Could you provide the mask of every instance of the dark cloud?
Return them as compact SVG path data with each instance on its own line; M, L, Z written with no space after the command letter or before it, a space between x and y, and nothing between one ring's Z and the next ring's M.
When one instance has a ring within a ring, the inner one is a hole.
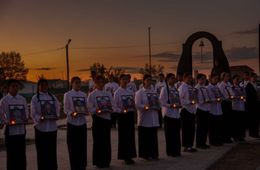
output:
M241 47L237 48L232 48L228 50L225 51L225 53L229 61L239 61L247 59L256 59L258 56L258 49L255 47Z
M139 73L140 67L135 67L123 66L119 66L115 68L119 68L125 70L126 73Z
M54 70L56 68L47 67L43 67L41 68L31 68L31 70L36 70L43 71L47 71Z
M258 32L258 28L253 28L251 29L245 30L234 32L233 34L245 35L252 34L257 34Z

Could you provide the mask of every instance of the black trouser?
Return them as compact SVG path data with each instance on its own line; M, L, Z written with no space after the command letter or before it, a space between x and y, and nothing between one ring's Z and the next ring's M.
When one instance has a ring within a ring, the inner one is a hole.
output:
M232 137L235 139L243 139L245 136L245 123L246 123L244 119L245 117L244 111L239 111L233 110L233 123L234 121L233 126L234 124L232 131Z
M146 127L138 126L138 135L139 153L139 157L144 158L156 158L159 156L158 147L158 142L157 127Z
M182 132L182 145L185 147L192 147L193 145L195 134L195 114L193 114L189 112L185 109L182 109L181 112L181 116Z
M205 146L207 141L208 132L209 122L209 113L208 111L204 111L198 108L197 109L196 115L197 117L197 125L196 138L196 142L197 146Z
M6 154L7 162L7 170L26 170L26 147L25 138L25 134L21 135L9 135L9 128L10 127L6 126L5 135L5 140L6 150L7 156Z
M57 160L57 131L49 132L45 132L39 131L36 127L35 130L35 141L37 154L37 158L38 170L56 170L58 169Z
M162 112L161 108L158 112L159 123L159 127L162 128L163 121Z
M135 113L133 112L130 112L126 113L120 113L118 116L118 159L123 160L127 160L136 157L135 138Z
M223 113L223 124L224 132L223 130L224 134L224 140L227 141L231 140L232 132L233 122L232 117L233 113L232 108L232 102L227 100L223 100L221 104Z
M180 119L171 118L167 116L165 116L164 119L164 127L166 143L166 152L168 156L175 156L180 155L181 151L181 145L180 130L180 126L181 122Z
M210 114L209 121L210 121L209 130L209 141L211 145L219 145L223 144L224 140L223 133L223 116L221 115L214 115Z
M111 121L106 119L104 119L96 115L94 115L92 116L93 120L92 126L93 144L93 165L100 166L109 166L111 161Z
M251 110L246 112L248 120L248 124L249 136L254 137L258 137L259 135L259 116L258 114L260 113L257 113L257 110Z
M87 165L87 129L86 124L80 126L76 126L69 123L67 123L67 143L69 154L69 155L71 170L85 170Z

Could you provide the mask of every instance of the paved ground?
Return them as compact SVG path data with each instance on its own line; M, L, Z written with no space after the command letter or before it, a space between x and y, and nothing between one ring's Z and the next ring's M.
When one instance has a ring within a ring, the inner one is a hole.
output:
M238 144L230 144L219 147L212 147L207 150L200 150L196 153L191 154L189 153L182 153L182 157L176 158L167 157L165 153L165 141L164 134L163 130L159 130L158 136L159 140L159 160L155 161L147 161L137 158L135 160L137 164L129 166L124 165L121 161L117 160L117 130L113 128L111 132L112 140L112 158L111 167L108 169L115 170L123 169L148 170L152 169L155 170L170 170L174 169L179 170L189 170L187 169L198 170L206 169L209 167L222 157L226 153L236 146ZM68 152L66 142L66 130L59 129L58 134L58 166L60 170L68 170L69 168ZM36 145L32 144L27 146L27 164L28 170L37 170L36 159L36 153L35 146ZM88 131L88 165L87 169L97 169L92 166L92 137L91 128ZM6 169L6 151L0 151L0 170ZM34 133L32 125L27 125L27 138L32 139L34 138ZM63 125L67 121L63 120L59 120L58 124ZM3 137L3 133L1 130L1 137ZM91 124L89 121L88 128Z

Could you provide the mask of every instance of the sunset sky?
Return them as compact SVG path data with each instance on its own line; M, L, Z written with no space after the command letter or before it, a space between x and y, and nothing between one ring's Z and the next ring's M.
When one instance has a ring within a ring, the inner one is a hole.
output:
M230 65L250 65L258 74L258 25L260 21L260 0L220 0L214 1L206 0L103 0L32 0L0 0L0 52L16 51L20 53L29 70L28 80L35 80L37 76L44 74L48 78L66 78L66 64L64 47L70 37L72 41L69 48L71 76L78 75L85 79L89 79L89 66L96 62L102 63L106 66L122 67L126 68L127 72L137 73L139 68L148 63L148 37L147 28L151 25L152 51L152 63L164 65L166 72L176 72L177 63L182 52L182 45L191 34L198 31L206 31L214 34L221 41ZM207 70L212 67L212 47L208 40L203 39L205 46L203 50L204 63L200 64L200 54L199 39L193 46L194 69Z

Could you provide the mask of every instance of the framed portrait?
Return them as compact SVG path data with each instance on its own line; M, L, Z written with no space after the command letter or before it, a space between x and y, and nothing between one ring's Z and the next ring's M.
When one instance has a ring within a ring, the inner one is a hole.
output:
M133 95L123 95L121 96L123 107L125 108L129 111L134 111L135 110L135 106L134 97Z
M72 97L73 105L76 113L77 112L79 114L86 114L87 112L85 97Z
M196 88L190 87L192 88L188 88L189 98L189 100L193 103L197 103L198 99L198 90Z
M56 119L58 118L57 115L56 111L55 102L54 100L40 100L41 108L41 112L42 116L46 119Z
M200 87L200 89L204 102L209 102L210 101L210 97L209 94L208 89L204 87Z
M169 90L169 94L170 102L171 104L175 104L176 106L180 106L181 104L180 103L180 99L179 94L177 90Z
M147 93L147 97L149 106L151 109L158 110L160 109L160 106L158 94L154 93Z
M96 99L97 104L99 109L100 109L102 113L111 112L112 110L112 105L110 99L110 97L108 96L97 96Z
M25 109L25 106L23 105L10 105L8 106L9 110L9 122L12 124L24 124L28 121L27 120Z

